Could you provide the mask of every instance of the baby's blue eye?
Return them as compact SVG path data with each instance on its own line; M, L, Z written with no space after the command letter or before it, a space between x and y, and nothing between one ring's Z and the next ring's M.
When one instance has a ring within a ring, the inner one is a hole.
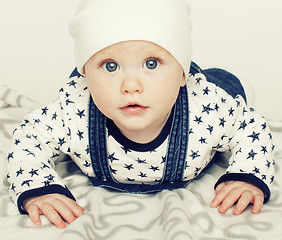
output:
M153 59L150 59L146 61L145 64L148 69L154 69L158 67L159 66L159 62L157 60Z
M109 72L113 72L119 69L119 67L117 63L113 62L106 62L106 63L102 65L102 69L103 69Z

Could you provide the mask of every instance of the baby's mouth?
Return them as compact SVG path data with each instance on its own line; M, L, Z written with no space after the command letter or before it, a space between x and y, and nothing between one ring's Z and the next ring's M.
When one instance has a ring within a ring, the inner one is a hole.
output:
M141 105L135 104L131 104L126 107L143 107Z
M130 103L120 108L124 113L131 114L140 114L147 110L149 108L138 103Z

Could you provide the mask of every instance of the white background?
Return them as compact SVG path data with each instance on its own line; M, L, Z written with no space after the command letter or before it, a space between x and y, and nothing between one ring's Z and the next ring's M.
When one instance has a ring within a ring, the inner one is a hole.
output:
M282 14L282 0L191 0L193 25L193 39L194 45L193 60L203 68L210 67L219 67L230 71L240 78L247 87L249 100L259 113L274 120L282 120ZM57 92L63 80L69 76L74 67L73 46L72 40L68 32L68 23L74 13L78 0L0 0L0 84L4 84L45 105L56 98Z

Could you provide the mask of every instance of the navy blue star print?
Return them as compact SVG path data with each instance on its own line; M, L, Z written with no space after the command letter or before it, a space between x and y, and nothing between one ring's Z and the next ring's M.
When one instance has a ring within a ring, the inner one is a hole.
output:
M80 141L83 137L84 132L82 132L78 130L77 134L79 138Z
M257 140L259 141L259 137L260 133L257 133L253 132L252 135L247 136L251 138L252 138L252 142L255 142L253 141Z
M58 144L61 146L66 143L65 138L61 138L57 139L59 140Z
M56 111L52 116L52 120L56 120L57 118L58 117Z
M114 153L110 155L109 154L108 159L112 162L116 160L120 160L114 157L115 153Z
M130 182L134 182L135 180L136 179L132 179L127 177L127 179L126 180Z
M261 150L264 154L268 153L267 148L266 146L261 146L262 149Z
M232 107L227 111L229 112L229 116L234 116L234 111L235 111Z
M85 109L81 111L78 109L77 110L77 114L80 118L85 117L85 113L84 115Z
M129 164L128 166L126 163L124 167L130 171L131 169L135 169L133 167L133 164Z
M151 165L152 166L148 169L150 169L155 172L155 171L159 171L160 170L158 166L155 167Z
M126 155L128 152L131 152L131 150L123 146L122 147L122 148L124 151Z
M85 150L86 154L88 155L90 152L89 146L87 144L87 148Z
M226 120L224 118L223 116L223 118L219 118L220 122L219 126L220 126L224 127L225 125Z
M140 172L139 176L142 178L147 178L147 174L145 173Z
M146 159L142 160L138 158L136 161L140 164L146 164Z
M210 107L211 104L210 103L206 106L203 105L203 109L202 113L206 112L209 116L210 111L211 111L215 110Z
M15 192L15 188L16 188L14 184L12 184L11 189L14 193Z
M52 182L54 178L54 177L51 173L50 175L43 177L45 178L49 181Z
M200 157L199 153L198 155L199 151L195 151L191 150L192 154L189 156L193 158L191 159L194 160L196 158Z
M200 86L200 81L202 81L202 79L203 78L199 77L197 78L196 79L196 84L199 84Z
M238 130L243 129L244 131L247 126L245 119L241 124Z
M270 186L274 179L274 161L271 154L275 148L272 142L272 137L265 119L259 116L252 108L248 108L242 96L231 96L223 89L207 81L205 76L199 72L190 76L187 84L189 111L188 147L183 168L183 179L187 181L199 175L204 168L211 160L216 151L226 152L230 151L231 155L230 162L225 174L251 174ZM62 152L70 156L87 176L95 178L91 157L89 142L95 139L89 139L88 125L89 103L90 96L86 79L80 74L67 80L60 89L59 99L49 105L40 108L27 117L14 132L13 147L7 155L7 162L15 167L7 174L7 178L10 183L9 191L15 204L23 192L59 185L66 189L64 182L59 178L54 167L55 163L60 157ZM154 146L143 152L124 146L111 135L107 133L107 160L108 168L117 182L125 183L152 184L159 184L162 180L169 160L166 156L170 137L168 128L168 137L160 142L158 147Z
M37 144L36 146L35 144L35 148L37 148L41 151L42 151L41 144Z
M85 160L85 164L84 162L83 166L88 167L92 166L91 165L91 163Z
M42 108L41 107L42 113L42 115L47 115L47 111L50 110L46 107Z
M219 109L219 108L218 104L215 104L214 110L215 109L218 113Z
M68 83L69 87L71 87L71 86L75 88L76 88L77 82L73 80L69 82Z
M34 182L31 180L26 180L22 182L21 186L28 185L26 186L30 187L30 182Z
M194 121L198 123L198 124L203 123L202 118L203 117L199 117L195 116L195 120Z
M116 170L112 168L110 168L112 173L115 174L117 174L117 170Z
M247 159L251 158L253 161L254 159L257 154L258 153L254 152L253 148L248 154L248 158Z
M17 177L21 174L23 174L24 170L21 168L16 172L17 176Z
M209 95L210 90L209 89L207 86L204 90L203 88L203 93L204 91L203 95Z
M208 128L205 128L210 132L208 133L212 134L214 127L209 125L208 124Z
M199 140L201 143L202 144L207 144L206 139L206 138L201 137Z
M12 152L8 154L7 160L10 161L8 160L13 159L13 153L15 152Z
M31 174L31 178L32 177L35 175L39 176L38 175L38 170L39 172L38 168L37 170L32 169L29 173Z

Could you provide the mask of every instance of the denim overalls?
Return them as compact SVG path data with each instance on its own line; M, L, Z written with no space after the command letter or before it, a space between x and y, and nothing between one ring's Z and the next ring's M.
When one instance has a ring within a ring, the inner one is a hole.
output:
M160 191L166 189L184 188L190 181L183 181L183 174L185 167L186 158L189 141L189 109L187 87L185 86L180 88L180 91L173 110L173 120L170 132L164 171L162 178L159 184L149 185L151 184L132 184L120 183L115 180L111 173L108 161L107 144L106 118L95 105L91 97L90 96L89 113L89 142L91 159L94 173L96 177L91 177L92 184L95 186L105 187L114 190L133 193L148 193ZM224 90L234 98L239 94L246 100L246 96L243 88L238 78L224 70L215 68L204 70L200 69L194 62L191 62L190 74L194 75L198 73L204 74L209 82L213 83ZM75 69L71 76L79 74Z

